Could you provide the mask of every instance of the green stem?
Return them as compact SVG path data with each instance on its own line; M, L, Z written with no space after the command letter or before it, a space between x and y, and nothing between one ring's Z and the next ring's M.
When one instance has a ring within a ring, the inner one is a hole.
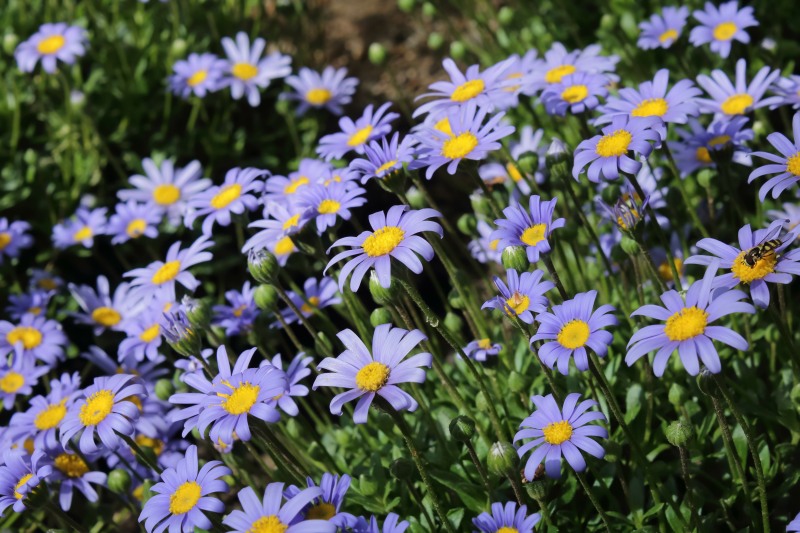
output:
M699 229L702 235L707 238L710 236L707 230L701 221L696 211L693 207L689 196L686 190L684 181L680 176L678 169L673 156L667 142L665 140L662 145L668 161L669 166L681 195L685 206L694 226Z
M480 476L488 498L491 498L491 487L487 471L481 463L473 444L468 439L465 443L468 453L472 462L476 468Z
M135 441L135 440L126 435L119 433L117 433L130 447L139 460L145 464L149 468L156 472L160 475L164 471L157 463L153 463L150 458L139 446Z
M610 524L604 510L600 504L599 500L596 497L591 487L588 483L585 476L582 472L575 472L576 476L597 512L598 512L607 532L611 532Z
M568 296L569 297L549 256L545 254L541 255L541 256L551 277L554 281L561 297L564 301L568 300Z
M729 426L725 418L722 406L716 397L710 396L712 404L723 438L723 443L730 466L735 470L741 484L744 495L749 507L751 504L751 498L749 489L746 480L745 473L735 452L731 431Z
M682 473L686 487L686 499L690 509L691 515L690 523L689 525L691 530L696 530L698 523L697 508L694 501L691 478L689 471L689 464L688 451L685 446L679 446L679 450Z

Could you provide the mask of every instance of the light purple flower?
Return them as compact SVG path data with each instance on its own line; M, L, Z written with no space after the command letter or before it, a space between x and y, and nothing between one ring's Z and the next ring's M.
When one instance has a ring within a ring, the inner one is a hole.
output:
M481 362L486 362L489 356L496 356L502 348L502 345L498 343L492 343L490 338L481 338L483 339L474 340L468 343L463 349L465 355L471 359Z
M251 222L247 228L262 228L258 232L247 240L242 248L242 252L267 248L272 249L282 245L291 252L295 248L289 236L301 231L308 219L304 217L305 209L301 208L296 202L269 202L265 208L271 218Z
M91 248L94 243L94 237L105 234L106 232L106 208L89 209L84 207L81 207L76 210L74 217L53 226L53 233L52 237L54 245L60 249L64 249L75 244L79 244L87 248Z
M315 310L320 310L328 306L340 304L342 299L339 296L336 282L332 277L323 276L318 282L316 277L310 277L304 282L302 294L298 294L293 291L288 291L287 295L305 318L311 317ZM286 323L290 324L300 321L295 313L289 306L280 311L280 313ZM276 321L271 327L282 327L281 323Z
M297 171L289 173L287 176L273 175L267 178L264 191L264 201L266 205L272 202L280 203L289 208L289 204L295 203L299 192L304 188L312 184L323 183L329 177L331 170L331 165L324 161L309 158L305 158L300 161Z
M491 504L491 513L483 512L472 520L473 525L478 529L474 533L505 533L509 532L524 533L533 533L535 528L541 517L539 513L527 514L528 509L526 505L521 505L517 510L517 502L511 501L504 505L500 502L495 502Z
M111 216L108 224L107 233L112 236L111 243L116 244L123 243L131 239L136 239L142 236L153 238L157 237L158 233L157 227L162 218L157 210L153 209L152 204L139 203L133 200L117 204L115 214Z
M59 322L31 314L25 314L15 323L0 320L0 357L5 357L13 352L14 358L25 359L34 358L43 361L46 365L53 366L64 357L64 349L68 342Z
M618 81L619 77L613 74L619 57L615 55L605 56L600 55L601 45L591 45L581 50L568 51L561 43L555 42L542 58L531 72L529 89L526 95L546 89L549 85L561 82L563 77L577 72L585 72L606 75L610 81Z
M246 281L243 286L241 291L231 290L225 292L225 297L228 303L227 305L214 305L212 309L214 315L212 323L225 328L227 336L240 335L251 330L259 313L254 300L255 288L251 286L250 282Z
M342 115L342 106L349 104L359 82L356 78L346 77L348 72L346 68L336 69L328 65L321 74L308 68L301 68L297 75L290 76L285 79L286 84L296 91L292 93L282 93L280 98L299 101L300 105L297 110L298 115L304 115L309 108L324 108L336 115Z
M398 118L400 114L387 111L392 104L387 102L374 111L372 103L366 107L361 117L354 121L346 116L339 119L340 132L326 135L320 139L316 152L327 161L340 158L351 151L355 151L358 155L364 153L364 148L369 142L383 138L391 132L391 122Z
M192 266L209 261L213 258L212 254L206 250L214 244L207 237L202 236L185 249L181 250L181 243L177 242L169 247L166 257L166 261L155 261L143 268L138 268L125 273L125 277L133 278L131 285L134 289L137 296L143 299L155 296L168 300L176 301L175 287L178 282L192 293L200 283L188 270Z
M184 221L186 226L191 228L196 219L205 217L202 224L203 234L210 237L215 222L222 226L230 226L232 214L240 215L246 211L254 211L258 205L258 199L253 193L263 190L264 185L261 178L269 173L265 170L250 167L242 169L237 167L228 170L222 185L211 187L204 191L197 194L188 202L188 206Z
M335 226L339 218L348 221L351 217L350 209L364 205L367 199L362 196L367 192L362 188L357 186L349 186L345 183L339 182L333 182L327 186L319 184L304 188L297 198L298 206L304 210L304 216L315 220L317 232L322 235L326 229Z
M492 238L492 233L496 230L484 220L479 220L477 224L477 230L480 237L469 242L468 247L470 252L475 259L482 263L487 263L492 262L500 264L503 250L499 247L499 239Z
M729 119L738 115L744 114L752 110L780 103L782 97L774 96L763 98L763 96L780 74L778 69L772 69L768 66L763 66L749 84L747 80L747 60L741 57L736 64L735 83L732 83L724 72L718 69L713 71L710 77L702 74L697 77L697 83L710 95L710 99L698 99L701 111L707 113L715 113L715 117Z
M64 372L59 379L50 380L50 391L46 396L36 395L28 401L29 407L26 411L17 412L13 414L9 423L9 432L14 435L33 439L35 449L54 449L60 446L57 437L57 433L67 413L73 402L76 393L80 388L80 377L77 372L71 375Z
M231 529L230 533L249 533L257 531L289 533L334 533L338 530L336 525L328 521L315 519L303 519L301 513L305 507L315 499L321 496L322 490L315 487L310 487L298 492L284 501L284 484L279 482L268 483L263 499L259 499L255 492L250 486L239 491L238 496L243 510L233 510L222 522Z
M57 482L59 486L59 504L64 511L69 511L71 507L73 498L73 490L78 489L90 503L98 502L99 497L92 484L104 486L107 480L107 474L98 470L91 462L87 464L82 456L61 450L49 450L39 463L43 465L48 465L52 467L52 473L47 477L48 484Z
M790 141L786 136L779 132L773 132L767 136L767 140L781 155L776 155L768 152L758 151L750 155L764 159L771 163L757 168L749 175L748 184L756 179L771 174L777 174L766 181L759 190L759 199L763 202L771 191L772 198L776 199L786 190L800 181L800 113L796 113L792 121L794 142Z
M260 90L269 86L271 80L287 77L291 72L291 57L275 52L263 57L261 57L267 42L262 38L256 38L251 45L249 37L243 32L238 32L234 40L228 37L222 38L222 44L227 56L225 62L227 69L227 76L223 81L225 85L230 86L232 96L236 101L246 94L248 102L253 108L260 104Z
M494 282L500 294L490 299L483 304L482 309L492 308L502 310L509 316L515 316L527 324L532 324L534 319L533 313L540 313L545 311L549 300L543 295L548 291L556 286L552 281L542 281L543 273L540 269L533 272L524 272L520 275L515 269L507 269L507 285L498 277L494 276Z
M4 358L0 364L0 397L3 401L3 408L7 410L13 409L17 395L28 396L33 392L33 387L37 385L39 378L49 371L49 367L45 365L37 366L35 359L28 357L13 357L10 363L8 358Z
M52 466L46 464L42 461L45 453L41 450L36 450L30 455L20 450L6 450L3 455L3 464L0 468L0 515L1 517L10 506L17 513L23 512L26 508L29 494L39 486L40 482L46 479L52 473Z
M23 221L16 221L9 223L8 219L4 217L0 219L0 265L2 265L6 257L11 258L15 258L19 256L22 249L30 247L33 243L33 239L28 233L31 229L30 223Z
M123 329L123 321L136 315L142 308L144 304L128 283L121 283L114 291L112 296L110 287L107 277L100 275L97 279L97 289L86 285L77 286L71 283L68 286L73 297L81 308L81 312L71 313L78 323L94 327L94 334L99 335L107 329L119 331Z
M553 230L563 227L565 223L565 218L553 219L557 198L547 201L542 201L538 195L532 195L529 200L529 205L527 210L515 203L503 210L504 219L495 220L496 229L490 236L494 239L499 239L498 247L501 251L510 246L524 246L529 262L534 263L538 262L541 254L550 252L551 248L548 239Z
M743 29L759 25L753 15L753 8L749 6L739 9L737 0L733 0L722 4L718 8L710 2L706 2L703 10L693 11L693 17L699 21L700 25L693 28L690 34L690 41L693 45L698 46L709 43L711 51L717 53L725 59L730 55L732 41L736 40L745 44L750 43L750 35Z
M45 316L52 297L55 295L55 291L50 290L32 289L29 292L21 294L10 294L8 297L8 304L6 311L12 320L19 320L23 315L28 314L35 316Z
M193 94L202 99L209 93L217 91L224 86L223 79L227 65L225 61L210 53L197 54L192 52L185 60L178 60L173 66L173 74L169 79L170 89L176 94L186 99Z
M795 109L800 108L800 75L790 75L787 77L778 79L772 84L771 91L781 100L770 106L770 110L783 105L790 105Z
M669 144L673 151L677 166L683 179L700 168L716 168L713 155L718 151L731 149L732 153L732 161L739 164L750 166L749 149L745 146L746 142L752 140L754 136L752 129L745 127L749 120L746 116L736 116L729 120L722 120L714 122L706 128L695 119L688 119L689 130L681 129L676 130L682 141Z
M404 164L410 163L414 158L414 146L416 139L410 135L403 138L402 142L399 142L399 133L395 131L390 140L386 137L378 141L372 141L364 147L365 158L354 159L350 164L350 168L361 176L361 184L365 183L373 178L382 179L402 169Z
M286 379L286 389L274 399L280 409L291 416L296 416L300 413L298 407L293 398L307 396L309 392L308 388L299 382L310 375L311 371L308 367L314 360L310 357L306 357L305 352L300 352L289 364L288 368L284 371L283 369L282 358L280 354L275 355L272 360L266 359L260 363L260 367L267 366L271 366L283 373Z
M47 23L40 26L39 30L26 40L18 45L14 53L19 68L24 72L32 72L37 62L41 60L42 67L46 72L51 74L55 72L58 59L67 64L73 64L77 58L84 55L87 39L86 30L77 26L71 26L65 23Z
M599 97L605 98L608 94L607 86L610 81L605 75L585 72L577 72L562 77L559 82L550 84L543 91L540 98L548 114L553 115L564 116L568 110L573 114L579 114L593 109L599 105Z
M638 47L644 50L659 48L667 49L680 37L689 15L689 9L685 5L677 8L673 7L663 7L661 15L653 14L648 21L644 21L639 24L641 32L637 42Z

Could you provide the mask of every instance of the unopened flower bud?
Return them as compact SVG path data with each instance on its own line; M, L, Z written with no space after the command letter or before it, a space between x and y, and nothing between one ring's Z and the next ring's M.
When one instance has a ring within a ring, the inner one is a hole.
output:
M255 280L263 284L272 284L278 275L279 267L277 260L273 254L266 249L261 249L257 250L253 249L248 253L248 269Z
M398 458L390 464L390 473L396 478L400 480L408 480L414 475L415 469L413 462L405 458Z
M453 59L458 60L463 59L466 52L466 48L464 44L460 41L457 40L450 43L450 54Z
M674 446L679 447L685 447L687 443L691 438L693 434L693 429L690 423L684 420L677 420L670 423L665 432L668 442Z
M529 480L524 486L529 496L538 502L546 500L549 486L548 478L545 476L544 465L540 464L536 472L535 480Z
M383 307L379 307L372 311L370 318L370 322L373 327L376 327L382 324L391 323L393 319L391 313L387 308Z
M490 203L481 190L470 194L470 201L473 211L478 214L493 220L495 217Z
M570 155L567 146L561 139L554 138L547 150L546 155L546 167L550 169L559 163L567 163Z
M696 378L698 387L701 391L703 393L709 396L718 397L719 393L717 386L714 382L712 373L704 366Z
M632 238L627 236L623 236L620 243L621 247L628 255L632 256L636 256L639 252L639 245L636 240Z
M520 171L528 175L532 175L538 170L539 162L539 158L538 154L534 153L527 153L520 157L516 164Z
M431 50L438 50L442 46L444 42L444 38L440 33L436 32L430 32L427 42L428 46Z
M498 20L502 25L506 25L512 22L514 18L515 14L513 9L508 6L504 6L498 11L497 16Z
M487 458L487 463L489 471L497 476L515 475L519 465L519 459L517 451L511 443L505 442L495 442L490 449Z
M187 41L181 38L177 38L172 41L170 48L170 52L173 57L179 57L184 55L187 49Z
M201 340L196 330L189 321L184 310L180 307L174 306L174 308L168 312L164 313L162 319L159 323L162 334L169 345L177 352L187 357L200 353L201 347Z
M185 312L190 324L198 331L202 331L206 329L210 323L211 319L211 307L208 300L204 298L198 299L192 298L188 296L184 296L181 302L181 306Z
M707 168L699 171L696 179L697 183L702 187L706 189L711 185L713 179L717 172Z
M131 477L127 470L117 468L109 472L107 479L107 487L113 492L117 494L126 494L129 492L131 485Z
M458 229L467 236L471 236L476 234L477 230L477 220L473 213L467 213L458 218L457 225Z
M425 2L422 7L422 11L424 16L430 18L434 17L435 16L437 11L435 6L430 2Z
M379 279L376 270L371 270L368 284L369 289L374 301L379 305L387 305L397 301L398 298L402 296L403 290L401 283L397 279L393 278L391 279L389 287L383 287Z
M171 380L167 379L158 379L155 384L155 393L157 398L163 401L168 401L170 397L175 392L175 388Z
M386 48L382 44L377 42L374 42L370 44L368 51L368 57L370 62L375 65L382 65L386 58Z
M458 416L450 421L449 428L450 434L453 439L460 442L467 442L471 440L475 433L475 421L466 416Z
M428 207L424 195L415 187L410 187L406 193L406 197L408 200L410 207L414 209L422 209Z
M521 246L508 246L503 251L501 255L502 265L508 270L513 269L519 272L526 272L530 265L525 248Z
M272 285L264 284L260 284L256 289L254 293L254 301L257 307L263 311L274 311L277 307L279 296L277 290Z
M13 54L17 46L19 39L17 35L13 33L6 33L3 38L3 50L9 55Z
M399 9L405 13L408 13L412 11L415 5L415 0L398 0L398 5Z

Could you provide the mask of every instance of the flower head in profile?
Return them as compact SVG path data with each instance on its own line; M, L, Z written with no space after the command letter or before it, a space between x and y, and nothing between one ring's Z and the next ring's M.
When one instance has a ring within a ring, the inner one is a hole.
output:
M771 191L772 198L776 199L785 191L800 181L800 113L796 113L792 121L794 142L790 141L786 136L779 132L774 132L768 135L767 139L774 149L778 151L779 155L761 151L754 152L750 155L767 160L770 163L756 168L749 176L748 183L766 175L775 174L762 185L759 191L759 199L763 202Z
M319 109L323 108L336 115L341 115L343 111L342 107L350 103L359 81L353 77L347 77L348 72L346 68L337 69L328 65L321 73L315 71L308 68L301 68L297 75L288 76L285 80L286 84L293 88L294 92L281 94L281 98L300 102L297 112L298 115L303 115L311 108Z
M15 512L20 513L25 510L29 495L38 487L40 483L52 473L52 466L44 463L44 451L36 450L30 455L20 450L6 450L3 455L3 464L0 468L0 515L1 517L10 506Z
M661 119L657 117L630 117L626 115L618 115L613 117L610 123L601 130L602 134L583 141L576 147L572 174L576 180L588 164L587 177L591 182L599 183L602 178L609 181L618 179L620 171L635 175L642 168L642 163L630 157L629 152L646 157L652 152L653 148L649 141L660 142L660 135L655 128L661 124Z
M511 85L510 80L504 79L504 75L513 58L509 58L488 68L481 73L479 65L471 65L463 74L452 59L446 58L443 62L443 67L449 76L451 81L438 81L429 86L430 92L417 96L417 100L430 97L435 98L417 107L413 114L415 118L427 113L438 114L456 109L468 104L491 111L495 107L494 97L502 94L503 90Z
M491 513L487 512L483 512L472 520L473 525L477 528L477 533L505 533L509 532L526 533L533 533L536 526L541 518L540 513L534 513L528 516L526 505L522 505L517 509L517 502L511 501L504 504L499 502L492 503L491 508Z
M275 52L262 58L262 54L266 46L266 41L262 38L256 38L251 45L250 40L246 33L238 32L234 40L228 37L222 38L222 45L226 53L225 65L226 75L223 82L231 88L231 94L235 101L246 95L249 104L254 108L260 104L260 90L269 86L271 80L287 77L291 72L291 57Z
M175 243L167 250L166 261L156 261L143 268L138 268L125 273L123 276L133 278L131 285L138 297L145 299L155 296L172 301L176 300L175 286L178 282L192 293L200 283L188 270L192 266L212 260L213 255L206 250L214 244L206 236L201 236L187 248L182 250L180 241Z
M486 362L490 356L495 356L502 350L502 345L498 343L492 343L491 339L486 338L470 341L463 349L465 355L474 360L481 362Z
M775 96L763 97L771 85L780 75L780 71L766 66L762 67L751 81L747 82L747 60L741 57L736 64L736 70L734 84L730 81L727 75L721 70L713 70L710 77L702 74L697 77L697 83L710 95L710 99L698 99L701 111L705 113L715 113L716 117L728 119L745 114L752 110L779 103L782 98Z
M288 368L284 371L283 367L282 358L280 354L275 355L271 360L266 359L261 362L260 366L266 366L270 365L284 374L286 379L285 383L286 389L274 399L280 409L291 416L297 416L299 413L299 409L293 398L307 396L309 391L305 385L299 383L312 373L308 367L311 363L313 359L306 356L304 352L300 352L296 357L289 362Z
M741 300L746 298L745 293L737 290L715 291L715 298L711 298L715 274L719 266L719 260L713 259L702 280L695 281L689 288L684 299L676 290L670 290L660 295L664 307L651 304L645 305L633 312L631 316L644 316L657 319L666 323L642 327L629 340L625 362L629 366L646 354L657 350L653 363L654 375L661 377L672 354L677 350L684 368L691 376L700 373L700 361L713 373L721 372L721 364L718 353L712 341L716 340L740 350L748 350L748 343L742 336L727 327L710 325L718 319L733 313L755 313L755 307Z
M185 457L179 461L175 467L165 469L161 475L161 481L152 486L151 490L154 494L145 504L137 521L145 523L145 528L148 532L169 530L177 532L193 532L195 527L208 530L212 528L212 522L205 516L204 512L222 513L225 509L224 503L211 494L228 491L228 485L222 478L232 472L219 461L213 460L206 463L200 469L198 463L197 446L191 445L186 451Z
M800 232L800 227L796 227L784 235L780 236L783 221L773 221L768 228L752 231L750 224L743 225L738 234L738 248L726 244L718 240L710 238L701 239L697 244L697 248L709 252L713 256L695 255L688 258L684 264L710 265L718 260L720 268L731 271L716 277L712 285L712 290L721 287L730 289L740 284L749 285L751 297L756 306L764 309L769 305L770 297L768 283L789 284L792 280L792 274L800 276L800 249L784 253L786 248L794 242ZM775 239L780 243L768 252L759 256L751 266L746 260L747 254L755 247Z
M301 230L309 219L304 216L305 210L296 203L286 203L268 202L266 209L270 218L255 221L249 224L248 228L259 228L261 229L247 240L242 249L243 253L264 249L276 250L273 253L280 261L282 257L285 264L286 254L294 251L295 247L290 236Z
M246 211L254 211L258 205L258 199L254 193L263 190L264 182L260 179L269 173L265 170L250 167L242 169L237 167L227 171L223 184L211 187L206 190L195 195L188 203L188 208L184 219L186 227L191 227L196 219L204 217L202 227L204 235L211 236L213 227L215 222L222 226L228 226L231 222L231 215L240 215Z
M39 30L26 40L18 45L14 53L15 58L20 69L24 72L32 72L36 65L40 61L45 72L52 74L56 71L57 60L67 64L73 64L77 58L84 55L87 42L87 32L82 28L59 22L60 23L47 23L40 26Z
M13 414L9 423L9 432L16 435L32 438L36 449L54 449L58 447L57 434L66 415L73 402L76 393L80 388L80 377L77 372L72 375L65 373L58 379L50 380L50 392L45 396L37 395L30 399L28 409Z
M689 39L693 45L698 46L709 43L711 51L717 53L725 59L729 56L733 40L746 44L750 43L750 36L745 30L746 28L759 25L753 15L754 9L749 6L739 9L738 0L732 0L717 7L710 2L706 2L703 10L693 11L693 17L701 23L691 30Z
M555 286L552 281L542 281L543 273L540 269L533 272L524 272L520 275L515 269L507 269L507 284L498 277L494 276L494 282L500 294L483 303L482 309L491 308L503 310L508 316L515 316L527 324L532 324L534 319L533 313L545 312L549 300L543 295Z
M33 358L13 357L10 363L5 358L0 366L0 398L2 398L4 409L8 410L13 409L17 395L28 396L33 392L33 389L37 384L40 377L49 371L48 366L41 365L37 366Z
M354 121L346 116L339 119L340 132L327 135L321 138L316 150L319 155L327 161L340 158L353 150L358 154L364 154L365 147L369 142L383 138L391 132L391 127L390 123L399 117L399 113L387 112L392 103L386 102L373 112L373 104L368 105L361 116Z
M0 219L0 265L2 265L5 258L15 258L19 256L22 249L30 247L33 243L33 239L28 233L31 228L30 223L23 221L16 221L9 223L8 219L4 217Z
M348 246L353 248L336 254L326 266L325 273L334 264L345 258L350 258L341 270L339 276L340 291L344 289L344 284L351 273L350 287L352 291L357 291L364 276L370 268L374 268L382 287L389 288L391 284L391 258L399 261L416 274L422 273L423 266L417 255L429 262L435 255L432 246L418 234L424 232L434 232L441 237L443 233L440 225L429 218L442 216L439 212L429 208L406 211L407 207L403 205L392 206L387 212L376 212L369 216L369 221L372 231L365 231L355 237L345 237L334 242L330 249L340 246Z
M284 483L274 482L267 485L263 498L259 498L251 487L247 487L239 491L238 497L242 507L242 511L236 510L224 518L223 523L230 528L232 533L269 532L294 533L334 533L338 530L336 525L326 520L303 518L301 513L313 500L321 497L322 489L311 487L298 491L295 495L287 496L284 503Z
M502 250L509 246L525 246L528 259L532 264L538 262L542 253L549 253L551 249L548 239L553 230L563 227L565 223L564 217L553 220L553 216L557 199L542 201L538 195L532 195L529 200L529 207L526 211L519 203L503 209L504 219L494 220L498 228L492 234L492 239L499 239L498 248Z
M94 243L94 237L105 234L107 223L106 217L107 209L103 208L90 209L85 207L80 207L76 211L73 217L61 223L54 225L52 239L56 248L63 249L73 245L79 244L84 247L91 248Z
M108 329L120 331L123 327L123 321L134 316L141 310L142 302L131 290L130 284L122 283L115 289L112 296L108 279L103 275L97 277L97 289L86 285L78 286L70 283L68 287L73 297L81 308L81 312L72 313L73 318L79 323L94 327L94 334L98 335Z
M608 94L607 86L610 81L605 75L585 72L577 72L563 77L559 82L548 85L542 93L540 97L548 114L562 116L568 111L572 114L580 114L598 107L601 98L605 98Z
M409 331L383 324L374 329L371 351L351 329L345 329L337 335L346 348L337 358L328 357L318 365L318 369L330 371L318 376L313 385L314 390L321 386L349 389L336 395L330 403L331 414L341 415L343 404L359 399L354 411L353 420L356 424L366 423L370 406L377 395L384 399L397 411L405 410L414 411L419 404L397 385L404 383L424 383L426 371L419 367L431 367L432 355L426 352L416 354L406 360L406 356L427 338L420 330Z
M608 438L608 432L604 427L597 425L586 425L590 422L607 419L601 411L589 411L590 408L599 405L593 400L585 400L579 403L580 394L572 393L567 396L560 408L552 394L545 396L535 396L531 398L536 407L535 411L521 423L520 428L514 438L514 442L525 439L533 439L519 447L517 451L520 458L532 450L534 451L525 463L524 474L526 479L534 479L537 468L543 463L548 477L557 478L561 477L561 461L562 455L576 472L582 472L587 467L581 451L599 459L604 458L605 450L593 438Z
M350 209L364 205L367 199L363 196L366 192L363 188L349 185L345 182L333 182L327 186L320 184L305 188L297 197L298 205L303 210L306 217L314 219L317 231L321 236L327 228L335 226L337 219L349 220L351 216Z
M50 366L54 365L64 357L64 348L69 343L59 322L31 314L24 314L17 322L0 321L0 357L5 357L13 352L15 358L24 359L37 359Z
M34 268L30 271L29 288L33 290L36 289L50 291L58 291L64 286L64 280L49 270Z
M107 479L107 474L99 470L91 461L88 463L78 454L62 450L50 450L42 459L39 465L48 465L53 468L47 479L48 483L59 482L59 504L64 511L70 510L73 498L73 492L76 488L89 502L94 503L98 501L99 497L93 485L105 486Z
M324 276L318 280L314 277L310 277L304 282L302 294L298 294L293 291L287 291L287 295L301 313L306 318L311 316L315 310L320 310L332 305L336 305L341 303L341 299L338 294L338 289L336 281L330 277ZM299 321L299 318L291 307L287 307L279 312L287 324L291 324ZM276 327L280 327L280 322L276 322L271 326Z
M354 519L351 514L340 511L343 502L351 483L351 477L346 474L340 476L326 472L322 474L319 485L310 477L306 478L307 487L312 488L320 487L322 493L305 507L303 514L306 520L324 520L329 521L339 527L343 528ZM303 489L292 484L283 492L287 498L291 498L300 493Z
M653 14L648 21L644 21L639 24L641 32L636 45L641 49L645 50L659 48L667 49L680 37L689 15L689 9L685 5L678 8L672 7L663 7L661 15Z
M575 365L580 371L588 371L589 365L587 349L592 349L599 357L604 357L613 338L612 334L602 328L617 325L618 321L613 315L615 308L610 305L603 305L593 311L597 291L593 290L577 294L574 299L566 301L559 305L554 305L551 312L539 313L535 319L540 325L536 333L531 339L531 345L537 341L546 341L538 350L537 355L545 365L552 369L557 363L559 372L564 375L568 375L570 358L574 359Z
M139 203L133 200L117 204L115 214L110 217L107 230L108 234L112 236L111 244L118 244L142 237L155 238L158 234L158 225L163 217L149 204Z
M731 150L732 154L732 162L744 165L750 166L749 149L745 146L746 142L752 140L754 136L753 130L745 127L750 119L744 116L736 116L729 120L720 120L713 122L707 127L702 126L696 119L690 118L688 124L689 130L679 129L677 132L682 141L669 144L673 150L677 166L683 178L701 168L715 168L716 164L714 160L719 152Z
M463 106L454 108L448 111L447 118L449 125L449 134L433 126L424 126L415 136L420 144L417 155L418 159L410 164L412 169L427 167L426 178L431 179L432 175L439 167L447 165L447 172L451 175L455 173L460 162L465 159L472 160L482 160L492 151L501 149L499 140L512 134L515 130L513 126L500 124L505 113L499 113L491 117L484 123L488 113L487 108L478 108L475 103L471 102Z
M214 314L212 323L225 328L227 336L240 335L251 330L259 312L254 300L255 288L251 286L250 282L246 281L243 286L241 291L233 290L226 291L225 295L228 305L214 305L212 309Z
M47 312L51 300L56 291L37 289L31 289L30 291L20 294L10 294L8 297L8 303L6 311L12 320L20 320L23 315L28 314L35 316L44 316Z
M211 180L202 177L202 168L199 162L195 160L184 167L175 167L173 161L168 159L163 161L159 166L150 158L142 159L142 165L145 175L136 174L129 178L129 182L135 189L124 189L118 192L118 198L123 201L132 200L150 205L152 209L159 213L167 215L171 223L175 224L184 214L189 201L197 194L207 189L211 184Z
M414 158L414 146L416 139L410 135L403 138L402 142L399 141L399 133L395 132L390 139L385 137L379 141L372 141L363 147L365 157L352 160L349 168L360 175L362 184L374 178L382 179L393 173L402 169L404 164L410 163Z
M71 448L70 441L80 433L78 447L83 454L94 454L99 448L95 440L95 433L99 438L102 444L108 450L114 450L119 447L121 440L119 434L131 437L134 433L133 422L139 417L141 401L147 394L145 387L136 376L128 374L117 374L112 376L95 378L94 383L81 392L67 413L60 430L60 442L67 449Z
M490 224L483 220L479 220L477 224L477 229L479 237L469 242L468 248L472 256L481 263L485 263L494 262L500 264L503 250L499 245L499 239L494 238L493 234L495 230Z
M209 93L217 91L224 86L223 79L226 70L227 64L224 60L219 59L216 55L209 53L200 54L192 53L184 60L177 61L173 66L173 74L169 77L169 82L172 92L187 100L191 94L203 99Z
M605 74L612 81L618 81L619 77L613 74L620 57L615 55L605 56L600 55L601 45L590 45L583 49L568 51L561 43L555 42L533 69L530 78L530 86L529 90L534 92L546 89L550 85L560 83L564 77L579 72L585 72L597 74Z
M161 324L163 313L173 305L171 301L159 300L152 300L148 306L133 317L126 320L122 323L121 328L128 336L119 344L118 355L120 362L130 358L140 362L146 359L150 361L156 361L159 356L158 350L162 343L162 333Z
M792 75L785 78L780 78L772 84L771 91L781 100L769 106L772 109L784 105L789 105L796 109L800 108L800 75Z

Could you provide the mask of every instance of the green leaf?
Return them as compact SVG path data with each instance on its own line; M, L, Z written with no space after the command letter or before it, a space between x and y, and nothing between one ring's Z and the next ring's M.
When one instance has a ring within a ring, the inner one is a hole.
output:
M643 392L642 386L638 384L633 384L628 390L626 397L626 412L624 416L626 423L630 423L636 416L639 412L641 408Z
M447 519L451 524L455 530L459 530L465 514L465 509L463 508L450 509L447 513Z

